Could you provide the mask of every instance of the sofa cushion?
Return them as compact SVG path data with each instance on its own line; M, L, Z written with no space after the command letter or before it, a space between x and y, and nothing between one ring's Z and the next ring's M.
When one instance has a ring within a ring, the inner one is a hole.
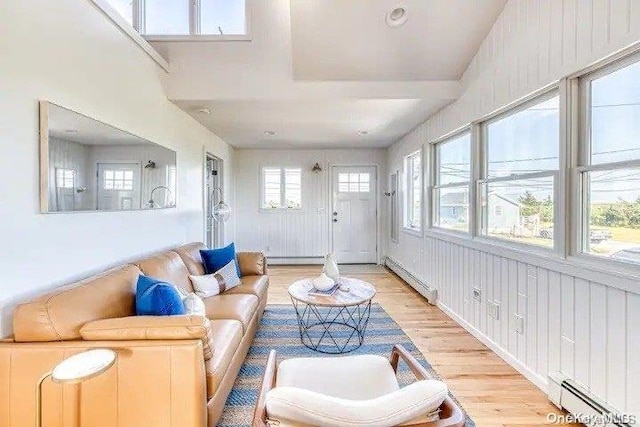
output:
M245 333L253 316L258 311L259 302L258 297L254 295L230 294L223 294L206 298L204 300L207 317L212 320L230 319L240 321L243 327L243 334Z
M211 274L216 272L224 267L231 261L235 261L236 265L236 269L238 277L242 276L236 255L235 243L231 243L223 248L209 249L205 249L200 251L201 256L203 261L206 273Z
M230 364L232 359L240 345L243 333L243 328L241 323L236 320L211 320L209 324L212 334L211 344L212 348L212 357L205 363L205 367L207 379L207 398L213 397L227 370Z
M203 262L201 257L200 250L204 250L208 248L203 243L195 242L173 249L181 258L191 275L198 275L198 276L206 274Z
M269 280L268 276L262 276L251 275L249 276L243 276L241 279L241 283L236 287L232 289L225 292L225 294L250 294L255 295L262 301L266 297L268 288Z
M179 286L189 293L194 291L189 277L189 273L184 263L178 254L172 251L168 251L139 261L135 263L145 275L150 276L174 285Z
M14 339L18 342L72 340L81 338L80 329L85 323L96 320L129 316L135 314L135 288L140 271L135 265L125 265L71 284L39 297L30 302L18 305L15 309L13 319Z
M136 301L136 314L143 316L157 316L180 315L186 314L185 307L180 294L175 286L157 279L144 275L140 275L137 282Z

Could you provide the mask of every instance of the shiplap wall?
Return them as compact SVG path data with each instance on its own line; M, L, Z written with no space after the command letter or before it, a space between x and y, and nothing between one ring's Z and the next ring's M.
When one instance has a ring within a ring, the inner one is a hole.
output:
M386 172L386 151L382 149L303 149L287 150L239 149L234 157L236 171L235 176L236 206L234 210L238 226L236 230L236 244L240 250L254 250L265 251L269 257L278 262L284 262L282 258L288 258L287 262L292 262L301 257L318 258L330 251L330 169L332 165L341 166L352 165L357 166L368 165L377 166L379 179L378 189L378 229L380 230L388 223L383 218L385 212L381 208ZM260 210L261 188L261 169L266 166L297 167L302 168L302 210ZM323 170L317 174L310 170L317 161ZM383 243L378 236L380 249ZM387 235L380 232L379 236Z
M439 306L453 317L545 391L549 372L560 370L585 386L618 410L640 414L640 283L629 291L620 290L615 284L616 278L583 270L569 260L548 261L512 250L498 248L430 232L423 238L401 232L398 243L388 241L388 256L439 291ZM403 157L424 144L501 107L566 75L576 72L594 62L640 39L640 0L510 0L464 74L465 91L459 100L437 113L389 149L388 171L401 170ZM500 303L500 320L490 317L487 310L487 300ZM524 316L524 334L516 333L513 319L516 314ZM472 287L481 288L481 301L473 300Z

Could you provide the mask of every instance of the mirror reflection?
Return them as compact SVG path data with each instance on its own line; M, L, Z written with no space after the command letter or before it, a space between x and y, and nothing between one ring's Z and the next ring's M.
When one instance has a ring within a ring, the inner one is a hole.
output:
M48 156L43 166L43 188L49 188L42 205L47 212L92 211L111 211L166 208L175 207L176 181L176 152L80 114L50 103L42 103L41 108L42 122L47 138L42 138L42 154Z

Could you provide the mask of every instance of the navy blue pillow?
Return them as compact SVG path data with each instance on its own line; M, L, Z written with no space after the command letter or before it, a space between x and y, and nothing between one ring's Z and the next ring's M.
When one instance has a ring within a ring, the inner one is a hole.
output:
M235 247L234 243L231 243L227 246L219 249L201 250L200 251L206 274L213 274L233 260L235 260L238 277L242 277L240 269L237 260Z
M174 286L162 281L144 275L140 275L137 282L136 299L136 315L153 315L157 316L176 315L185 315L186 311L181 296Z

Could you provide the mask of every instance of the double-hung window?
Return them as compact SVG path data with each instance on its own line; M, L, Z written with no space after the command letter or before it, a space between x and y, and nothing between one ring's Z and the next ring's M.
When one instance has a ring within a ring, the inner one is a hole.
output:
M262 170L262 201L261 206L265 209L300 209L302 206L302 172L301 168L264 167Z
M422 216L422 151L418 150L405 158L406 183L405 206L405 228L417 231L421 230Z
M436 227L465 232L469 232L470 217L469 210L471 174L471 133L467 131L463 133L435 144L434 153L434 179L432 203L433 207L433 226Z
M555 198L559 168L559 97L556 90L527 102L514 111L507 112L482 124L483 156L479 189L481 214L480 235L546 247L554 247L555 221Z
M579 184L581 197L580 210L581 216L579 238L579 248L583 253L629 263L640 264L640 58L636 56L623 62L609 66L580 78L581 131L576 180Z

